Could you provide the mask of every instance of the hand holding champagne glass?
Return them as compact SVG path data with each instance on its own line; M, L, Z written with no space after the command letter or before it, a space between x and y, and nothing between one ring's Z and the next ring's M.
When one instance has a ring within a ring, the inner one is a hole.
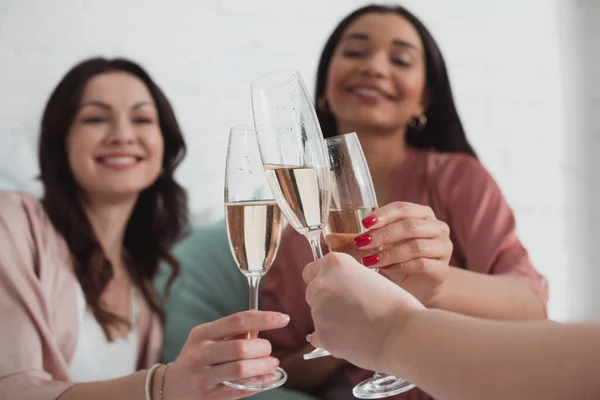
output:
M300 74L296 71L280 71L265 75L254 80L251 86L253 114L261 155L268 181L277 202L287 220L293 228L308 239L315 259L323 256L320 240L321 232L327 222L330 198L330 174L326 147L312 102ZM311 358L331 355L322 349L316 349L304 357Z
M354 257L357 261L361 262L362 257L374 251L371 249L366 251L357 249L354 239L358 235L366 231L362 223L363 219L377 209L377 201L371 178L358 138L355 133L331 137L326 140L331 171L331 199L328 223L324 230L324 236L330 251L346 253Z
M354 238L367 230L362 225L362 219L378 208L376 195L366 160L356 133L351 133L330 138L326 140L331 170L331 208L329 214L329 221L324 231L327 244L331 251L347 253L360 262L363 257L375 249L361 250L357 249ZM365 399L371 399L389 397L413 389L414 385L394 376L380 373L375 373L373 377L360 383L352 390L355 397Z
M258 310L259 281L268 271L277 253L283 228L283 219L281 212L268 187L260 158L254 127L233 127L230 133L227 160L225 184L225 205L227 229L231 251L241 272L248 278L250 289L250 309ZM244 390L265 390L281 386L287 380L287 375L283 369L279 368L274 372L266 376L252 378L234 382L223 382L228 386ZM256 338L259 332L249 332L249 338Z

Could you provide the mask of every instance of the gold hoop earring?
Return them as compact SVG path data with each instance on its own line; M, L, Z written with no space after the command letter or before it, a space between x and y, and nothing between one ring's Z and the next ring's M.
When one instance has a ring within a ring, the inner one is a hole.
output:
M411 118L408 123L408 127L418 132L421 132L425 127L428 121L427 117L424 115L419 115L421 116Z

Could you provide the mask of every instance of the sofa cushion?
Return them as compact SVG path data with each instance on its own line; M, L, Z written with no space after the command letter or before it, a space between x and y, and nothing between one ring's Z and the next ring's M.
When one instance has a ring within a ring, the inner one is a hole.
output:
M236 312L246 310L248 306L248 281L240 272L231 254L224 222L220 222L207 226L193 228L188 236L175 247L174 254L180 263L180 274L171 287L170 294L165 302L167 321L165 329L165 343L163 353L166 362L176 358L186 340L191 329L197 325L215 320ZM156 283L159 293L163 293L163 289L168 277L164 272L157 278Z

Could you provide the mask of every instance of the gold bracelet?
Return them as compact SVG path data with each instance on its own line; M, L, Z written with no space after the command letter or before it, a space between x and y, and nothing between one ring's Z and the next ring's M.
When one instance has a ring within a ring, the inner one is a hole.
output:
M153 376L157 368L161 366L163 364L155 364L147 371L146 375L145 386L145 394L146 400L152 400L151 390L152 384L151 386Z
M168 363L165 367L163 371L161 379L161 383L159 391L159 400L163 400L163 392L166 374L169 367L172 363Z

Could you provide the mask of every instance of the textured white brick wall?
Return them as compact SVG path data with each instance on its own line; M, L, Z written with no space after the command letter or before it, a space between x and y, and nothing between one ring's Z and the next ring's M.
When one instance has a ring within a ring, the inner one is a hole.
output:
M171 1L133 0L0 0L0 188L22 188L38 194L40 189L32 179L37 172L35 149L40 114L47 96L64 72L78 60L94 55L127 56L142 63L165 90L175 108L189 143L189 156L178 175L191 194L193 212L221 215L222 181L228 128L233 124L251 123L249 80L272 69L295 68L302 72L310 88L314 86L317 59L327 35L342 16L365 2L354 0L175 0ZM593 69L600 67L598 32L592 21L600 21L597 2L557 0L412 0L402 2L422 17L437 38L448 63L458 106L472 143L501 186L516 213L520 233L537 267L551 279L550 316L560 320L600 315L600 304L593 295L594 282L599 282L600 253L592 240L598 237L593 222L600 219L592 205L600 198L600 184L594 185L592 171L599 170L592 155L600 138L600 121L592 112L600 106L600 82Z

